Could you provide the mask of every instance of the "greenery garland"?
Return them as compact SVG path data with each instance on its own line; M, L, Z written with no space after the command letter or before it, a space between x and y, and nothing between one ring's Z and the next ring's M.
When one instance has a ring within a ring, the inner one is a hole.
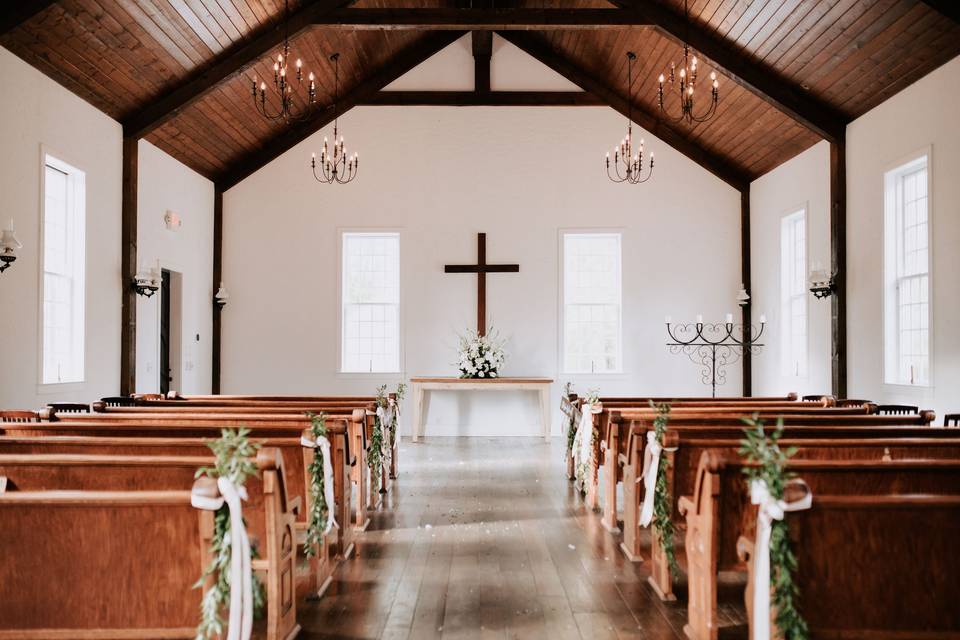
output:
M658 411L653 424L655 431L656 438L661 447L660 456L654 492L654 515L652 524L667 562L671 574L675 579L679 577L680 572L675 552L675 543L676 529L672 516L672 505L673 501L668 486L668 459L666 453L662 448L669 420L670 406L666 403L654 408Z
M367 458L368 464L371 474L371 484L375 487L380 485L382 473L383 459L384 431L379 415L374 415L374 425L370 440L367 449ZM375 403L377 407L387 407L386 385L382 385L377 390L377 394Z
M390 426L391 438L391 443L396 442L396 434L399 420L398 419L399 409L401 402L405 395L407 386L405 383L399 383L395 393L395 406L392 423Z
M577 417L577 412L571 410L567 432L567 455L572 456L578 422ZM573 383L567 382L565 386L565 395L568 400L573 391Z
M790 546L788 526L785 520L773 520L770 541L770 563L771 581L773 585L772 604L776 611L775 622L781 636L786 640L806 640L809 634L807 625L797 608L799 591L792 576L797 569L797 560ZM755 418L743 420L749 427L744 430L745 438L741 443L739 453L756 466L748 466L743 469L749 481L756 479L766 483L769 493L774 499L783 500L786 485L795 475L786 470L787 461L797 452L795 446L783 451L778 444L783 432L783 420L779 419L773 432L768 437L764 431L764 421Z
M211 543L211 561L193 588L203 588L208 576L215 576L212 586L203 596L201 603L201 622L197 628L196 640L205 640L221 637L224 631L224 621L221 615L222 609L230 604L230 571L231 557L229 508L224 504L214 515L214 531ZM258 472L253 458L261 445L249 441L249 429L241 428L237 431L223 428L220 439L205 442L215 455L215 466L198 468L196 478L205 475L214 479L225 477L238 487L244 486L247 479ZM253 591L253 601L255 617L259 618L265 605L265 596L263 586L255 572L252 577ZM257 553L251 547L251 557L256 559Z
M313 460L307 468L310 478L311 506L308 516L308 526L305 539L304 554L307 558L316 555L320 546L324 544L324 536L330 512L330 506L326 502L323 453L321 449L315 447ZM324 413L319 414L307 413L307 417L311 420L311 426L309 430L312 440L317 441L320 437L327 437L326 418Z

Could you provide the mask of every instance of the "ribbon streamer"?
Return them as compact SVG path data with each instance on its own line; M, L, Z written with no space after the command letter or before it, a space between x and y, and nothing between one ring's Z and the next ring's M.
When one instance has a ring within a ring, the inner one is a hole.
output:
M324 436L318 436L316 440L312 440L305 435L301 435L301 445L309 448L320 449L320 454L322 458L324 481L324 497L327 507L328 513L324 535L328 534L334 526L340 528L335 519L334 477L333 473L330 441Z
M660 455L662 451L672 452L677 450L677 447L665 448L659 442L655 431L648 431L646 435L647 442L644 453L644 464L641 476L636 482L643 481L645 489L640 518L640 525L646 527L652 522L654 507L655 490L660 460Z
M248 496L244 487L235 485L229 478L221 477L216 480L220 496L206 496L195 493L191 493L191 503L195 508L217 512L226 503L230 517L230 591L229 622L227 640L249 640L252 633L254 606L253 608L251 551L249 538L245 529L242 514L242 501L247 500Z
M377 417L380 423L381 433L382 438L381 453L383 460L383 469L389 469L392 462L392 447L389 440L393 421L394 411L392 407L388 407L378 406L376 412Z
M593 415L592 409L593 405L587 404L581 408L581 418L576 432L573 452L575 464L579 465L588 463L592 455Z
M790 512L808 509L812 506L812 493L804 481L800 479L791 480L788 486L801 486L805 493L801 498L790 502L776 499L771 495L767 483L760 479L753 479L750 484L751 503L758 506L756 542L753 557L753 568L754 576L752 618L752 640L770 640L770 542L773 521L783 519L786 512Z

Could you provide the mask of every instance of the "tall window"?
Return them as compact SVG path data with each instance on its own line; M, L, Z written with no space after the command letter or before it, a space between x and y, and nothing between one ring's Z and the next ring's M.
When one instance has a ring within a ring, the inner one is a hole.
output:
M43 237L42 384L49 384L80 382L84 380L85 244L85 173L51 156L46 154L44 161Z
M781 219L781 284L780 288L781 306L780 318L781 326L781 374L790 377L804 377L807 373L807 302L806 231L805 210L800 210Z
M930 384L930 337L929 260L928 157L923 155L885 174L885 380L890 384L925 385Z
M622 370L621 341L621 237L619 233L568 233L563 235L563 303L563 368L565 373L616 373Z
M400 236L396 233L344 233L342 237L342 358L341 371L346 372L398 372L400 368L399 326Z

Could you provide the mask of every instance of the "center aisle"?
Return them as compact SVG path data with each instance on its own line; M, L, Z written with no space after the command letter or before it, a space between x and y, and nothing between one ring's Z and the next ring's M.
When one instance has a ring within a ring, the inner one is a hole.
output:
M402 444L402 472L383 508L371 514L371 525L357 543L358 556L341 565L323 599L297 607L305 638L384 638L388 639L467 638L629 638L666 639L683 638L684 605L660 602L645 582L649 573L644 564L629 564L617 547L618 539L601 529L599 516L587 511L564 475L562 438L548 445L538 438L431 438L421 444Z

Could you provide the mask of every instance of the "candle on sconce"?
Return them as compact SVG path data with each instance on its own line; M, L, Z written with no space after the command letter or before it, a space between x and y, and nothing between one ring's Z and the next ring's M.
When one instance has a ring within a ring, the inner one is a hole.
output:
M702 324L703 322L703 316L700 314L699 313L696 317L696 323L698 324Z
M766 322L766 318L765 314L761 314L760 318L760 322L761 324L765 324Z
M669 325L670 324L672 319L670 315L667 315L665 318L665 323Z
M733 314L731 313L727 313L726 316L726 324L733 324Z

